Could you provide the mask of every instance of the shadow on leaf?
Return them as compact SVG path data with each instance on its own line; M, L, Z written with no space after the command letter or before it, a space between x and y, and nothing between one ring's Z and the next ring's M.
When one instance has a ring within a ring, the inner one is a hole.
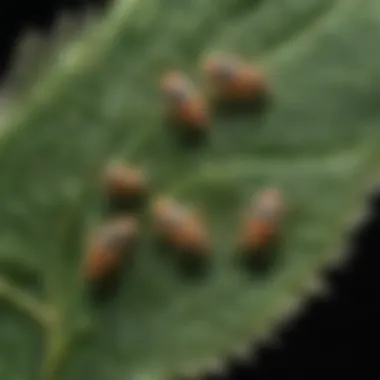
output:
M125 257L123 261L116 269L116 270L101 278L89 281L88 286L89 296L91 304L103 304L113 300L118 296L119 292L124 281L128 280L128 275L133 269L135 263L135 259L134 255L128 256L130 257Z
M283 239L277 238L272 241L266 246L259 249L242 251L238 257L239 265L243 267L246 271L248 273L252 275L264 275L271 271L275 264L278 258L282 246L281 241Z
M178 269L182 275L186 278L190 280L196 280L206 276L209 271L211 264L209 257L203 254L197 254L194 252L187 252L183 251L181 252L177 252L177 255L175 257L175 263Z
M216 113L222 117L227 118L236 119L243 118L249 116L256 118L262 118L267 110L269 106L272 102L270 95L266 93L262 94L256 95L244 100L234 100L223 98L216 99L215 104L215 109Z
M175 143L182 149L186 150L190 149L201 148L205 146L209 141L209 135L207 130L201 129L196 129L191 125L170 120L167 120L167 128L169 132L173 138Z
M142 194L130 199L121 197L109 199L106 200L105 205L105 214L113 216L124 215L127 213L132 213L134 214L140 212L143 207L144 207L147 196L146 194Z

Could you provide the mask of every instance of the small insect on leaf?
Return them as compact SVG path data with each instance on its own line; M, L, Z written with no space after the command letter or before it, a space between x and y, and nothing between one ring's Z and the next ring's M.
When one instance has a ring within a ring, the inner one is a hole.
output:
M208 233L203 219L199 213L194 209L189 208L182 205L173 199L168 197L160 197L153 201L152 211L154 227L158 235L162 240L175 249L181 252L196 256L202 256L209 251L210 245Z
M168 111L168 115L172 122L180 124L185 126L189 129L195 131L202 131L208 128L210 123L210 118L208 106L201 92L196 87L189 77L177 71L172 71L162 76L160 80L160 87L167 105Z
M261 191L256 195L252 197L247 213L243 218L240 234L240 250L251 258L255 258L274 244L279 236L282 225L283 209L283 198L282 194L279 190L269 188Z
M243 60L228 54L218 54L214 53L205 58L201 65L202 72L212 92L215 97L223 100L240 101L246 101L261 97L267 91L267 85L265 77L259 68Z
M147 192L148 186L148 182L146 174L141 169L122 163L112 163L107 166L103 176L104 185L107 196L112 200L129 202L140 201Z
M134 218L128 217L120 217L106 222L90 235L84 259L83 272L84 277L89 280L99 280L114 274L121 263L124 253L129 254L138 231L138 223Z

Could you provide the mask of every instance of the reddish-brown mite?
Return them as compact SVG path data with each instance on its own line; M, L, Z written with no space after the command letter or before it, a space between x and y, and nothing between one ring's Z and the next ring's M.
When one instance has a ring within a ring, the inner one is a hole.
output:
M271 244L278 235L282 223L283 209L284 205L282 193L276 189L263 189L258 195L253 197L248 211L243 220L240 239L240 247L243 252L256 252L266 248L270 244Z
M201 93L196 87L194 83L185 75L177 71L172 71L162 76L160 82L160 88L167 102L169 117L175 122L188 126L190 129L199 131L208 128L209 124L209 110L205 100Z
M202 71L210 87L216 96L225 100L248 100L261 95L266 91L267 85L264 75L259 68L233 56L222 54L213 54L206 58L202 64Z
M107 222L96 230L90 237L85 254L83 268L83 276L88 280L99 280L107 277L115 272L121 262L124 252L128 253L128 250L132 249L132 244L138 232L138 225L136 219L129 217L121 217Z
M145 173L137 167L133 167L129 165L120 163L111 163L106 169L103 177L107 195L111 198L120 199L132 199L140 197L146 193L147 189L147 179Z
M184 252L199 254L205 254L209 249L209 237L203 220L201 216L196 210L185 207L173 199L166 197L159 197L154 201L152 209L153 219L156 231L160 237L174 248Z

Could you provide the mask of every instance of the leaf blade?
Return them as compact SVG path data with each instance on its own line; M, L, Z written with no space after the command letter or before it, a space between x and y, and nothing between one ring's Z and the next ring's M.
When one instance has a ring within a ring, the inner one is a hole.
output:
M379 33L379 5L375 0L351 1L300 2L288 0L280 12L271 0L252 6L224 1L216 13L211 1L195 1L184 4L170 0L140 1L137 5L131 22L128 26L120 9L130 3L120 1L94 41L104 45L93 57L99 58L86 73L65 72L58 75L65 87L56 87L55 98L49 99L50 108L35 106L34 115L29 114L24 131L8 139L0 152L0 164L6 181L2 194L12 207L4 207L3 213L10 222L4 223L4 230L26 240L17 224L29 214L44 228L54 219L53 204L66 195L66 188L80 188L89 182L82 176L95 163L98 168L115 154L141 164L151 172L155 191L172 191L182 199L202 205L211 227L215 244L212 273L200 284L186 283L172 265L157 257L156 248L147 230L136 268L122 287L117 298L104 309L93 308L95 335L85 344L75 346L63 375L64 379L76 378L89 368L92 378L118 380L125 377L162 379L170 374L206 366L217 357L222 358L245 341L248 333L257 339L288 309L290 303L306 294L310 281L332 257L331 241L343 236L343 212L360 201L356 191L364 195L362 175L372 175L379 160L377 147L372 144L378 136L376 125L380 116L375 100L380 88L380 79L377 68L380 56L375 46ZM262 119L246 118L234 123L217 116L210 145L201 151L186 153L177 148L164 132L154 90L156 77L168 64L188 70L195 76L197 59L212 46L233 47L251 57L264 52L263 63L274 83L275 102ZM268 183L283 186L290 204L298 207L299 212L287 226L287 239L279 262L270 273L250 279L232 265L239 210L254 190ZM267 47L277 46L293 17L312 19L317 11L317 18L303 36L289 30L296 39L265 55ZM44 148L51 156L50 162L36 162L34 174L22 169L24 160L38 155ZM284 21L277 34L264 20L284 11ZM246 37L249 21L264 34L255 36L254 44ZM90 63L88 56L74 52L74 61L83 68ZM35 231L30 240L34 248L43 244ZM25 216L15 215L15 199ZM91 210L97 207L96 201L85 205ZM12 177L11 172L19 172L19 178ZM30 142L31 132L38 138ZM355 189L354 196L345 189ZM247 21L240 26L241 16Z

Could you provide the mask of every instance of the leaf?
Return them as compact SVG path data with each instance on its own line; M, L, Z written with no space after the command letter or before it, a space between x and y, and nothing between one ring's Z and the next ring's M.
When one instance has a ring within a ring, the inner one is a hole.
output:
M306 297L324 267L334 260L346 242L349 218L364 207L366 187L375 180L380 151L377 145L379 135L380 53L378 46L380 31L380 3L376 0L241 1L220 0L217 8L211 0L118 0L100 23L93 25L81 38L69 45L24 101L1 123L2 137L0 151L1 185L0 295L7 303L1 304L0 323L0 372L6 378L64 380L88 377L94 380L164 379L171 375L201 370L226 357L253 339L256 344L293 308ZM127 274L116 297L105 304L90 303L79 275L83 234L101 218L101 195L96 189L94 175L106 162L116 157L138 164L150 173L154 193L165 192L201 207L211 228L214 243L211 272L199 282L187 281L171 262L159 256L146 223L135 267ZM206 52L220 49L246 55L265 69L271 82L273 102L260 119L249 115L234 121L215 114L210 142L203 149L186 151L175 144L167 132L155 89L158 75L169 66L185 70L198 79L198 61ZM251 277L233 264L238 215L249 197L262 185L276 185L284 190L291 213L279 259L267 273ZM15 364L9 345L24 359ZM25 315L40 325L38 329Z

